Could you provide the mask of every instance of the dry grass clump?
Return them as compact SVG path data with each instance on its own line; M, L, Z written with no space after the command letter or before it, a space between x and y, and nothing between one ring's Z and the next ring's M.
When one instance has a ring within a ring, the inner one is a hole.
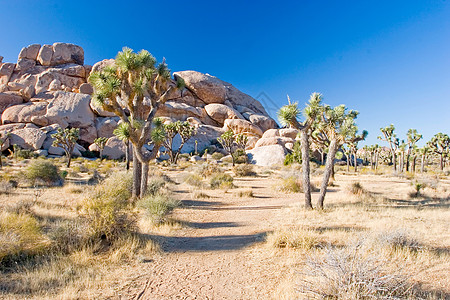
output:
M203 179L200 175L196 174L188 173L184 178L184 182L192 186L198 187L202 187L204 185L203 180Z
M250 189L241 190L236 193L238 197L243 198L241 197L252 198L254 197L253 191L250 187Z
M288 193L299 193L303 192L303 185L301 180L294 176L289 176L289 177L282 179L279 189L283 192Z
M305 279L301 280L299 288L299 292L302 296L311 299L401 299L406 298L412 295L413 284L409 281L410 278L402 272L402 262L391 260L387 257L379 255L366 246L367 240L362 240L350 243L341 248L326 248L325 253L321 255L317 253L310 255L306 261L305 272Z
M215 173L211 175L210 180L210 187L213 189L219 188L224 189L234 188L233 182L233 178L231 175L224 173Z
M361 196L367 193L367 192L363 187L360 182L353 182L349 187L348 189L349 193L357 196Z
M376 237L376 241L383 247L390 247L394 249L406 249L416 251L422 248L421 243L405 230L403 229L398 229L391 231L386 231L381 233Z
M208 199L212 197L210 196L204 192L202 191L195 190L194 192L193 190L192 197L194 199Z
M8 260L14 260L21 257L24 258L43 253L50 246L50 242L42 232L38 222L32 215L20 214L5 212L0 213L0 267Z
M222 171L220 167L216 164L208 163L204 163L195 169L194 174L196 174L204 178L206 178L216 173L221 173Z
M266 240L268 245L271 247L276 248L305 249L311 249L317 247L320 243L319 239L318 234L301 226L300 228L283 228L275 231L267 236Z
M7 195L11 194L14 188L14 184L13 182L1 179L0 180L0 195L3 194Z
M235 176L239 177L252 176L256 176L256 172L254 170L254 166L250 164L238 164L240 165L236 165L233 169Z

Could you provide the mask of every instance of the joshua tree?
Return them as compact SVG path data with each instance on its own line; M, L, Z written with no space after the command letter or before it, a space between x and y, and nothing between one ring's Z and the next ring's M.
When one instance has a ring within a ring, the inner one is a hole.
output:
M370 158L370 164L372 169L376 169L376 162L378 161L378 157L379 149L380 149L378 144L373 145L369 146L366 149L369 154Z
M278 118L281 124L285 126L289 126L297 129L300 131L301 143L302 163L303 183L305 198L305 209L312 209L311 194L310 172L309 155L309 138L311 135L311 126L319 115L321 107L322 95L318 93L312 93L304 111L305 121L299 122L298 118L300 115L301 111L298 106L298 103L291 103L289 96L288 99L289 104L282 107L278 113Z
M163 145L169 151L170 161L172 163L177 163L178 157L184 145L196 132L196 128L188 122L177 121L168 124L164 124L165 138ZM173 150L173 140L177 134L181 137L181 142L177 150Z
M354 128L349 128L349 133L350 133L346 140L347 145L348 144L352 154L353 154L354 164L354 171L357 172L357 157L358 145L359 141L365 140L368 134L369 133L365 130L360 134L362 135L357 135L357 130L358 130L356 126L352 127Z
M356 137L357 128L354 121L359 113L351 109L347 114L345 105L340 105L334 108L327 105L323 106L318 120L317 130L319 130L329 137L330 141L329 149L326 161L325 169L319 197L318 202L318 207L323 210L323 205L329 180L331 176L334 165L334 161L337 149L347 140L349 136L355 135Z
M449 152L450 148L450 139L448 135L446 134L441 133L437 133L437 134L433 136L431 140L427 143L430 148L431 152L432 152L440 156L440 168L441 172L444 169L445 165L444 156Z
M1 134L0 136L0 151L3 147L8 140L10 136L10 133L5 133L7 134ZM2 167L2 155L1 150L0 152L0 170Z
M428 155L431 151L430 147L427 145L419 149L418 152L420 153L421 157L421 173L423 173L425 168L427 157Z
M115 113L123 123L127 123L129 127L129 139L133 147L133 198L141 197L146 193L149 166L149 162L156 157L163 140L152 139L152 131L156 128L153 121L158 110L176 90L184 88L184 81L180 78L171 79L171 73L164 61L156 66L156 59L148 51L142 50L135 54L131 48L124 48L117 55L113 66L105 67L102 71L91 73L89 80L95 91L93 97L94 101L107 111ZM151 151L142 147L150 142L154 145ZM160 133L154 137L161 138Z
M103 157L103 151L109 138L103 137L99 137L94 140L95 146L96 144L99 149L100 161Z
M406 163L406 171L410 171L409 164L410 166L410 160L411 152L415 147L417 142L421 139L422 139L422 135L419 134L416 129L409 129L407 133L407 146L408 144Z
M381 133L382 131L383 137L378 135L378 139L379 139L388 143L391 155L394 170L395 172L397 167L396 164L397 164L396 157L397 159L396 153L399 146L399 140L394 132L395 128L393 124L391 124L391 125L384 128L380 128Z
M68 167L70 167L71 160L73 151L77 141L79 138L79 128L68 128L64 129L58 128L57 133L53 134L52 133L52 138L54 138L53 145L55 147L59 147L63 148L65 153L68 158L67 168Z
M399 169L398 167L399 172L403 172L405 156L405 153L407 145L404 141L403 139L399 145L398 149L399 159Z
M244 150L248 140L247 136L243 134L234 134L232 130L228 130L220 136L217 140L222 146L227 153L231 155L232 159L232 165L235 166L235 154L237 150Z
M130 128L129 123L123 123L121 122L113 132L113 133L118 139L122 140L126 147L125 155L126 165L126 170L129 170L130 164L130 145L129 141L130 135Z

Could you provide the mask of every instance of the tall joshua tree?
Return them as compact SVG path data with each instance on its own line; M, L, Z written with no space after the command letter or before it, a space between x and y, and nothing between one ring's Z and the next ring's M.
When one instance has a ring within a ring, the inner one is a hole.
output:
M323 205L329 180L331 176L334 166L334 161L337 149L343 144L345 143L346 139L353 134L356 136L357 129L354 121L359 113L354 110L347 111L346 105L340 105L334 108L327 105L323 106L318 121L317 130L320 130L330 138L330 143L322 182L318 202L318 207L323 210Z
M163 141L159 129L156 135L152 137L152 132L157 126L153 121L159 108L163 106L175 90L184 88L184 81L180 78L171 79L171 73L164 60L157 65L156 60L148 51L142 50L136 54L133 50L125 47L122 51L117 54L114 64L90 75L89 81L94 87L93 99L107 111L112 112L119 116L122 122L129 125L129 139L133 147L133 198L141 197L145 194L147 187L148 172L150 160L154 159ZM142 146L152 142L153 146L151 151L147 150Z
M422 135L418 133L416 129L409 129L407 133L407 142L408 150L407 148L406 167L406 171L410 171L410 158L412 150L416 147L416 143L421 139L422 139Z
M358 130L356 126L353 127L348 129L349 134L345 141L348 144L354 159L354 171L357 172L357 159L358 143L366 138L368 134L368 133L365 129L359 136L357 133Z
M305 209L312 209L311 194L310 172L309 155L309 139L311 135L311 127L314 122L320 113L322 97L322 95L318 93L312 93L304 111L305 120L301 123L298 119L301 113L298 103L291 103L289 96L288 99L289 104L282 107L278 113L278 119L282 125L292 127L300 131L301 143L303 184L305 197Z
M450 150L450 137L446 134L440 133L436 133L428 143L428 147L429 146L431 151L436 154L439 155L440 159L440 168L441 172L444 169L445 165L444 157Z
M381 133L382 131L383 136L378 136L378 140L379 139L388 143L389 144L389 148L391 155L394 171L394 173L397 169L397 165L396 167L397 162L396 160L397 156L396 152L399 147L399 140L394 132L395 128L393 124L383 128L380 128Z

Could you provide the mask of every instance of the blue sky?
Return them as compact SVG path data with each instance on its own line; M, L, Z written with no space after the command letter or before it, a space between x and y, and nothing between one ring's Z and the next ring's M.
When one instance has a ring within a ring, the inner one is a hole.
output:
M137 50L146 49L159 59L165 57L172 70L195 70L211 74L231 83L248 94L260 98L270 112L286 103L286 94L303 105L313 91L323 93L326 104L335 105L343 104L360 111L357 124L370 132L366 143L378 143L379 128L395 123L400 138L406 138L406 130L416 127L426 140L439 131L450 134L450 1L290 1L112 1L42 1L0 0L0 28L4 28L0 40L0 55L5 57L4 61L16 61L21 47L34 43L71 42L84 47L86 64L92 64L104 58L112 58L125 45Z

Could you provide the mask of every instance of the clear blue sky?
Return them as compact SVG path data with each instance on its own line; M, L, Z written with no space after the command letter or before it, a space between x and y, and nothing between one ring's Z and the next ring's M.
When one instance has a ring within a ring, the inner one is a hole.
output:
M5 57L4 61L16 61L20 48L33 43L71 42L83 46L87 65L105 58L112 58L125 45L137 50L147 49L159 59L164 56L173 71L190 69L209 73L233 84L255 98L263 92L272 100L263 100L269 111L274 112L276 108L286 103L286 94L304 104L312 91L322 92L326 103L332 105L345 104L350 108L361 111L358 120L360 128L369 130L368 143L378 142L379 128L394 122L400 137L404 138L409 128L416 128L427 139L439 131L450 133L450 1L411 0L407 1L317 1L153 1L42 1L0 0L0 26L3 30L0 39L0 55Z

